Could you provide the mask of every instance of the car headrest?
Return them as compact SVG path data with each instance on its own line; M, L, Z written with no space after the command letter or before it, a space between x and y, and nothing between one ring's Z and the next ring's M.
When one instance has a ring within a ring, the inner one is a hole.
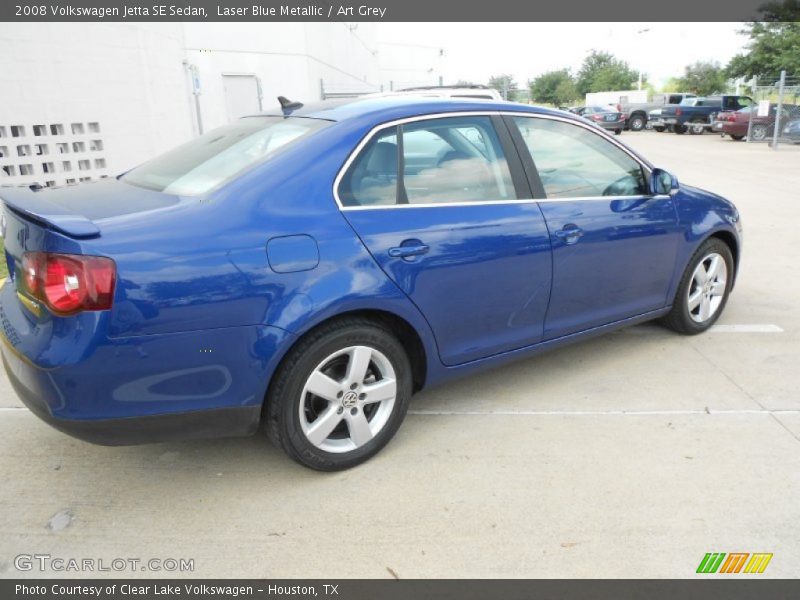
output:
M398 149L396 144L391 142L379 142L373 149L367 163L367 171L371 173L377 173L386 174L396 172L397 167Z

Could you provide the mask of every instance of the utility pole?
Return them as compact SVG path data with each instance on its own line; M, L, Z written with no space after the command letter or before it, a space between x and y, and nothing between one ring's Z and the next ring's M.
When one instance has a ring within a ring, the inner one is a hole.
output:
M782 69L781 73L779 85L778 101L776 109L776 116L773 137L772 148L778 150L778 140L780 132L780 120L783 102L784 89L785 87L786 71Z
M746 143L751 143L751 137L752 123L753 115L757 105L753 104L750 109L746 139ZM756 102L757 94L757 76L753 76L752 81L752 96L754 99L754 103Z

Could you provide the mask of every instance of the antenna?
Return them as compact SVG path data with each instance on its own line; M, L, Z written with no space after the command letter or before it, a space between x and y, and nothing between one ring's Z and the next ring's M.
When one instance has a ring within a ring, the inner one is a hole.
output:
M278 96L278 100L284 113L284 114L288 114L295 110L302 108L304 106L302 102L292 101L287 98L283 96Z

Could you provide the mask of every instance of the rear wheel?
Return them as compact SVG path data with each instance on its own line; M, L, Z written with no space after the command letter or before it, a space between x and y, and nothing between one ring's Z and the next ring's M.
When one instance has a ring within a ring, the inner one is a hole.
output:
M732 139L736 141L740 141L744 139L745 136L741 135L739 135L729 134L729 135Z
M621 135L622 131L622 129L615 129L614 132L615 135Z
M690 123L689 128L690 134L695 135L702 135L705 131L705 123L700 120L695 120Z
M704 332L716 322L725 307L731 288L734 270L734 264L732 254L727 244L716 238L711 238L702 244L692 257L684 273L674 299L671 311L661 321L665 326L683 334L692 335Z
M665 128L666 127L660 126L654 126L653 128L656 132L660 132L658 133L664 132Z
M686 133L687 129L685 126L677 124L673 126L673 131L674 133L682 135Z
M632 115L628 122L629 129L632 131L640 131L644 129L646 124L646 119L641 115Z
M404 419L412 391L411 367L403 346L389 330L371 321L359 318L346 318L323 326L300 341L287 357L276 375L268 395L266 409L267 433L271 440L297 462L316 470L333 471L353 467L372 457L391 439Z

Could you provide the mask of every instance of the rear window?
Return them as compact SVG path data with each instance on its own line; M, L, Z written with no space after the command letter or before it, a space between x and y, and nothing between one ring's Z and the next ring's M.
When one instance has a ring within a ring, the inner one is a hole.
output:
M265 117L248 117L209 132L126 173L121 179L128 183L156 191L179 195L198 195L203 194L230 180L246 168L280 152L293 143L331 125L328 121L305 118Z

